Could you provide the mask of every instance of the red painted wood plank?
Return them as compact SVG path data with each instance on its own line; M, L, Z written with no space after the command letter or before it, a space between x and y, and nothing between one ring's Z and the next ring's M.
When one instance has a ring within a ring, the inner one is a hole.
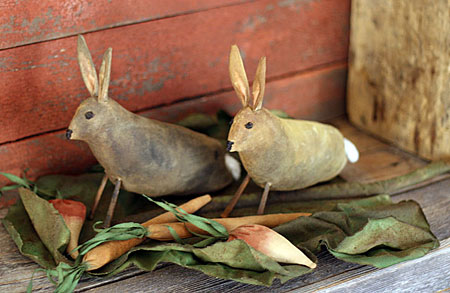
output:
M228 75L228 57L230 44L238 43L243 51L251 81L260 56L266 55L268 59L268 78L275 77L347 58L349 1L334 0L308 1L283 1L265 0L252 3L215 9L204 12L111 29L85 35L97 65L105 49L109 46L113 47L113 56L110 95L126 107L134 111L169 104L181 99L210 93L231 87ZM0 126L0 143L16 140L33 135L67 127L76 108L87 95L76 60L76 37L62 39L0 51Z
M247 2L250 0L169 0L122 0L118 1L104 0L49 0L45 1L39 0L1 0L0 5L0 49L2 49L74 35L123 25L163 18L176 15L196 12L217 7Z
M346 64L339 64L330 67L300 74L291 77L269 82L267 86L264 104L268 109L282 109L292 116L307 119L324 120L342 115L345 111L344 103L346 80ZM20 175L24 169L29 169L27 175L33 178L44 174L59 173L79 173L95 162L86 144L82 142L69 141L64 138L64 131L58 131L12 143L0 145L0 171L8 172ZM219 94L181 102L170 106L158 108L142 112L142 115L156 119L172 122L177 121L192 113L215 113L220 109L224 109L231 113L237 112L242 106L233 92L229 91ZM6 183L5 179L0 177L0 186Z

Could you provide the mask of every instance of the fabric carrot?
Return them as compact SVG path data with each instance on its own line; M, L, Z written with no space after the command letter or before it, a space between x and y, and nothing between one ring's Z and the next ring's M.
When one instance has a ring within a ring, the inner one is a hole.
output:
M86 206L82 203L78 201L63 199L48 200L53 206L59 212L63 218L66 225L70 232L70 239L66 249L66 250L74 260L79 255L78 251L73 251L78 245L79 236L83 225L85 220L86 212Z
M228 241L236 240L236 239L244 241L250 246L280 263L290 263L302 265L312 268L316 268L317 265L312 261L299 249L284 237L270 228L260 225L243 225L231 231Z
M242 225L257 224L272 228L295 219L302 216L310 216L310 213L288 213L284 214L272 214L252 216L229 218L224 218L210 219L213 221L217 222L225 227L228 232L233 230ZM208 235L207 232L190 223L185 223L177 222L175 223L153 224L146 226L148 233L148 237L155 240L165 241L174 240L173 231L181 238L188 238L193 236L193 233L197 234Z
M136 246L143 242L146 238L134 238L128 240L112 241L106 242L94 248L84 255L82 262L88 265L87 271L95 270L116 259L128 251L135 246ZM181 205L178 207L187 213L193 213L200 209L211 201L211 195L204 195L189 201ZM176 217L172 212L167 212L149 220L141 225L147 228L152 225L162 223L168 223L177 221Z

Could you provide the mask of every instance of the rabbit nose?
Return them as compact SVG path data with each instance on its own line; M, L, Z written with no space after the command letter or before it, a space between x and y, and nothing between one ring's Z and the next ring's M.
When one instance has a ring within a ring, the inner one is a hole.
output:
M66 133L66 137L69 141L70 140L72 135L73 131L69 129L67 129Z
M230 151L232 147L232 145L235 143L231 141L227 141L227 149L226 147L227 151Z

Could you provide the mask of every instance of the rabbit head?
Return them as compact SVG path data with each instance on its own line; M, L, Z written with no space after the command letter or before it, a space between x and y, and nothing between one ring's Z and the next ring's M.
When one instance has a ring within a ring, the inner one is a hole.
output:
M253 97L253 103L250 102L250 94L249 85L241 56L237 46L233 45L231 49L229 64L230 77L234 89L243 106L243 108L234 116L228 137L227 150L231 152L236 151L243 151L251 149L255 146L261 144L270 136L273 128L269 125L274 122L273 115L267 110L262 107L265 84L266 58L262 57L259 62L254 80L252 93Z
M67 130L66 135L68 139L82 140L87 141L94 139L105 129L105 125L111 124L111 120L115 119L114 111L119 105L108 97L108 89L110 78L111 61L112 53L111 47L105 52L98 78L92 58L83 36L79 35L77 48L78 60L83 80L91 96L82 102L79 106Z

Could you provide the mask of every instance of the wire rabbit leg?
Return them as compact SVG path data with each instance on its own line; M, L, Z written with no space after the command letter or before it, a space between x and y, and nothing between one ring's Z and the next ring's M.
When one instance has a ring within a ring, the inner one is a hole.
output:
M267 182L264 189L259 206L257 212L258 215L263 214L264 212L267 200L271 185L272 185L271 183Z
M221 217L225 218L229 216L229 215L240 198L243 192L247 186L250 180L250 176L247 174L243 181L239 187L235 194L227 206L224 211L221 215Z
M108 228L110 226L112 218L114 213L115 207L117 203L118 195L120 191L121 183L122 181L119 179L117 179L109 207L107 213L104 224L104 228Z
M107 184L108 176L105 174L102 180L96 195L94 203L92 207L91 214L90 212L89 219L93 219L97 208L102 195L106 185Z

